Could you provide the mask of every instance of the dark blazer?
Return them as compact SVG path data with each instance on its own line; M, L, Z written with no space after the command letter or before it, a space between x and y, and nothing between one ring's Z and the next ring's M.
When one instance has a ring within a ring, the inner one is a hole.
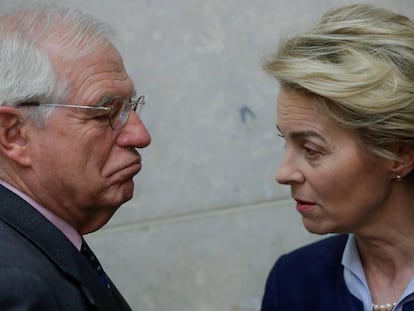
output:
M343 267L341 262L344 249L348 236L346 235L337 235L322 240L296 250L279 258L271 271L266 284L265 292L262 303L262 311L340 311L363 311L363 307L362 302L350 293L345 283L343 275ZM414 302L404 304L403 311L414 311Z
M112 284L113 294L100 281L98 274L68 239L52 224L26 202L0 184L0 310L5 311L11 310L74 311L94 310L105 311L126 311L131 309L116 288Z

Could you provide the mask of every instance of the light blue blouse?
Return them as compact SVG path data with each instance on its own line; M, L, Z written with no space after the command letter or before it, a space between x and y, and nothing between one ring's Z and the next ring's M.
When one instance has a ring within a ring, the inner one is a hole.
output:
M347 287L352 294L360 300L362 301L364 307L364 311L372 311L372 300L361 262L354 235L350 234L345 247L342 259L342 264L344 267L344 277ZM396 308L392 311L402 311L404 303L414 300L414 279L413 277L397 303Z

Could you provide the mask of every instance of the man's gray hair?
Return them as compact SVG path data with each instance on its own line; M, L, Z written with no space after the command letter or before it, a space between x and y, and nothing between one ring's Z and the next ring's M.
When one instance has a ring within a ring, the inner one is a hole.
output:
M76 59L95 50L97 46L106 42L110 42L113 32L112 28L90 16L77 10L50 5L38 4L19 8L0 17L0 105L16 106L23 102L32 101L38 101L44 103L58 103L67 100L71 85L56 69L50 57L52 53L60 58L69 59ZM35 109L28 109L27 115L39 125L42 125L52 108L39 107Z

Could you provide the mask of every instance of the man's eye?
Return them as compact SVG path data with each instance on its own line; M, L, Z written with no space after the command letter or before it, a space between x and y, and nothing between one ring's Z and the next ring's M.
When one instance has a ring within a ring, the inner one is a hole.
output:
M111 108L110 109L109 113L111 118L114 118L119 114L122 104L121 102L117 100L113 100L105 105L105 107Z
M83 109L82 111L83 115L87 118L96 119L103 117L107 117L108 113L108 112L102 109Z
M85 112L92 118L96 118L107 117L108 113L108 111L103 109L85 109Z
M94 119L107 119L108 117L108 116L107 112L103 113L100 112L94 116Z

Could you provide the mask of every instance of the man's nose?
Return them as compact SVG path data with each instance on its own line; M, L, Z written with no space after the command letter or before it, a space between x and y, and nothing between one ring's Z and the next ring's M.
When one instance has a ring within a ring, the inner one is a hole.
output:
M150 144L151 140L151 136L140 117L135 113L131 111L131 113L125 126L121 130L121 132L117 140L118 145L125 147L144 148Z

